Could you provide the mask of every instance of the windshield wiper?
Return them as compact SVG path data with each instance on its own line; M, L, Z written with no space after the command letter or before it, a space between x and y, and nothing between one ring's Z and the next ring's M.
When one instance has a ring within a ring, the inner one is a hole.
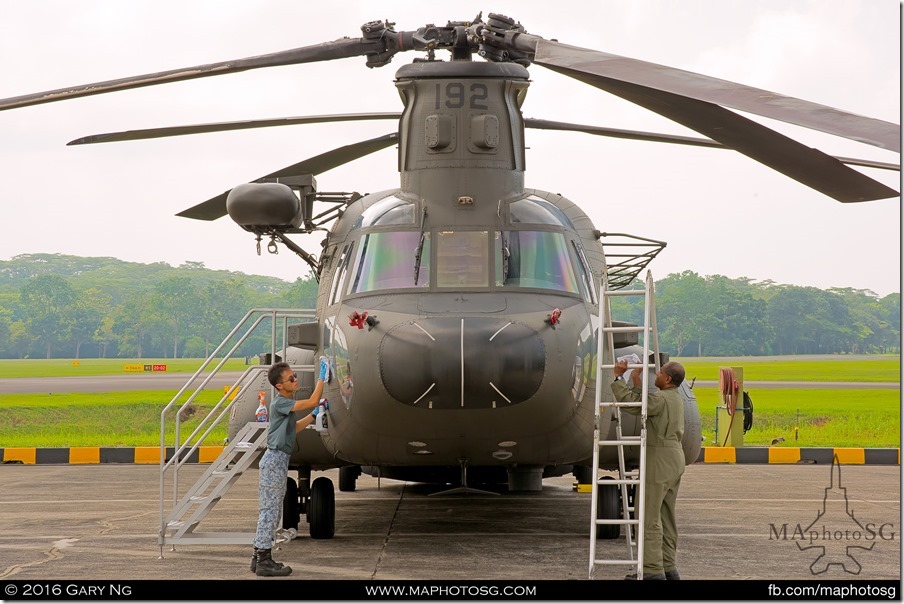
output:
M422 211L421 230L419 242L416 250L414 270L414 285L417 286L418 282L421 263L422 253L425 241L426 234L425 229L425 224L427 213L426 207L422 207Z

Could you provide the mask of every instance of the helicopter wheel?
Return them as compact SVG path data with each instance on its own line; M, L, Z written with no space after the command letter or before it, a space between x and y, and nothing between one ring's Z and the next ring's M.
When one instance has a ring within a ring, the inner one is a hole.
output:
M287 477L287 487L283 502L283 512L282 527L285 529L298 529L300 518L299 489L294 479Z
M609 485L601 484L598 491L597 514L597 519L616 519L621 518L621 505L619 487L616 485ZM597 525L597 539L617 539L620 535L621 529L621 525ZM612 477L603 477L602 480L612 480Z
M352 492L356 490L356 481L361 472L360 466L345 466L339 468L339 490L342 492Z
M307 515L310 526L310 536L315 539L329 539L333 537L335 532L335 497L333 484L331 480L325 477L321 477L312 482L311 494L307 504Z

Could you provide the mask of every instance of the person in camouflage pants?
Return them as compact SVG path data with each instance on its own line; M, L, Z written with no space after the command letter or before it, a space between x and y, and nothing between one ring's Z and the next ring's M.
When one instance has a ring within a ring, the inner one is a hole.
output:
M286 362L274 364L268 371L268 381L279 392L270 403L267 449L259 463L260 476L259 483L259 517L250 569L260 576L285 576L291 574L292 568L272 560L272 546L281 515L285 494L290 454L295 443L296 433L312 423L317 412L309 414L300 419L296 416L297 412L316 408L323 392L323 384L329 372L329 363L323 358L321 362L320 375L310 398L296 401L293 396L299 387L298 377Z

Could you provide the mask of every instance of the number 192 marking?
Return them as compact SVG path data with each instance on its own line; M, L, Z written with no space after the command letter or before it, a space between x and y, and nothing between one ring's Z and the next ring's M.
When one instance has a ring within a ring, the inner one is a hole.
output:
M445 90L443 91L439 82L435 86L435 109L438 110L443 107L451 109L459 109L465 106L467 101L469 109L486 110L490 109L485 102L488 98L488 89L485 84L475 83L471 84L467 94L463 83L455 82L450 82L445 85Z

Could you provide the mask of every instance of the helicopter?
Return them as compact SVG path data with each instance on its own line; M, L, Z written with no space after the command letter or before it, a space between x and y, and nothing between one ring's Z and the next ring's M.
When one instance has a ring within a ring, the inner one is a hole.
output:
M287 124L386 119L398 124L393 132L335 149L242 184L180 213L184 217L210 221L228 215L259 242L285 245L307 263L320 282L316 322L295 327L292 346L281 353L294 365L304 365L321 355L330 357L335 374L324 393L330 403L329 430L301 432L291 462L300 479L287 495L290 524L313 499L332 499L325 481L309 485L310 471L340 466L340 489L353 490L356 473L363 470L387 478L442 483L507 483L512 490L537 490L544 476L587 473L592 446L595 381L609 376L595 372L599 283L612 275L600 240L604 235L578 206L560 194L525 187L525 128L546 128L678 144L732 148L840 202L855 202L896 197L897 191L847 166L894 168L879 162L832 157L777 133L723 107L764 115L900 152L898 126L778 95L728 82L540 38L506 15L493 14L403 32L387 21L365 22L359 36L278 53L0 100L0 110L268 66L363 56L368 67L386 67L398 53L413 50L426 54L396 71L395 83L405 108L399 113L301 117L275 121ZM554 70L640 105L696 130L708 138L681 137L524 118L521 112L534 65ZM374 152L397 145L400 187L366 195L322 192L317 187L316 175ZM247 122L208 124L94 135L75 141L84 144L277 125ZM692 392L684 391L687 422L684 456L691 464L700 448L700 422ZM330 225L318 255L296 245L291 236L315 232ZM309 516L313 537L332 537L332 509ZM231 429L251 419L257 400L237 406ZM636 350L636 343L625 339L618 350Z

